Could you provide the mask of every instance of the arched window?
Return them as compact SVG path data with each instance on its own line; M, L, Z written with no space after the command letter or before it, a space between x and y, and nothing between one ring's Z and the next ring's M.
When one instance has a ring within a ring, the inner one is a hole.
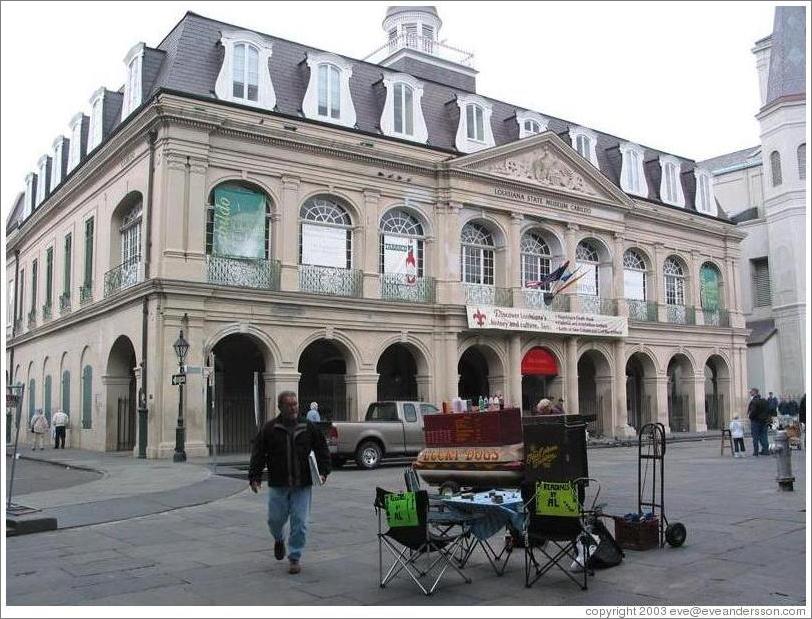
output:
M341 115L341 72L339 68L334 65L327 63L318 64L318 115L335 119L339 119Z
M800 180L805 180L806 174L806 145L807 144L803 143L797 147L797 153L798 175Z
M495 243L492 235L483 225L476 223L468 223L463 228L461 234L461 276L464 283L494 285L494 251Z
M471 103L466 106L466 129L468 139L484 142L484 122L483 109L478 105Z
M665 292L666 304L673 305L683 306L685 302L684 290L685 286L685 278L684 271L678 260L673 257L669 257L664 264L664 274Z
M83 370L82 375L82 407L81 422L83 430L92 428L92 402L93 394L92 375L93 373L91 365L86 365Z
M234 45L233 76L233 85L232 94L234 98L258 102L259 75L259 50L253 46L245 43L239 43Z
M140 261L142 206L142 202L139 198L124 215L120 229L121 287L125 287L135 284L138 280L138 265Z
M252 187L234 183L222 183L212 191L208 208L206 243L206 253L215 256L249 259L269 259L270 253L271 200L264 193Z
M394 123L394 133L410 136L414 136L413 91L409 85L399 82L394 85L394 99L393 103Z
M407 277L423 277L424 262L423 258L424 242L424 234L422 226L415 217L405 211L396 209L386 213L381 220L380 233L380 273L403 275Z
M576 246L576 267L583 275L578 282L578 290L579 294L595 296L599 296L599 257L598 252L594 244L588 240L583 240Z
M633 249L630 249L625 252L623 257L624 277L624 295L626 299L633 300L644 301L647 299L646 276L646 268L645 263L640 253Z
M721 309L722 305L721 284L721 275L717 267L711 263L704 263L700 270L700 301L703 311L708 312L716 312Z
M770 159L772 182L773 187L782 185L781 159L778 151L773 151L770 155Z
M331 267L343 269L352 269L352 223L348 213L337 198L326 196L317 196L307 200L300 209L300 233L299 264Z
M551 259L551 252L549 247L542 237L536 233L532 232L527 232L522 237L520 246L521 260L522 286L527 287L536 288L546 291L550 291L550 283L546 284L540 287L533 284L550 273Z

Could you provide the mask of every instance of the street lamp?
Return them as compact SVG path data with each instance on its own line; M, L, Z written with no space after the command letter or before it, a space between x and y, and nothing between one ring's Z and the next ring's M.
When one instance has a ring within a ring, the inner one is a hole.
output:
M185 433L183 417L183 395L185 375L184 368L185 359L189 349L189 343L183 338L183 331L181 328L179 337L173 345L174 350L178 358L180 379L178 382L179 390L179 403L177 424L176 431L176 442L175 451L173 457L173 462L186 462L185 443Z

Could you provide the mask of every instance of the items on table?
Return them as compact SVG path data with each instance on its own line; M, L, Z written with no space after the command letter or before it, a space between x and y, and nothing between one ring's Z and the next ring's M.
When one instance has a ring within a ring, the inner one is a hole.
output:
M504 399L501 392L494 396L486 396L480 395L475 402L470 399L464 399L457 397L453 398L450 407L447 402L442 402L442 409L444 413L452 412L453 413L494 411L504 409Z

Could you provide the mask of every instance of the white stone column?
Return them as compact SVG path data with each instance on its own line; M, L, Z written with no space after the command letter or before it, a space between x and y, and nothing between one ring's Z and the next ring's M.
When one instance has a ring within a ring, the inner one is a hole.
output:
M345 380L347 396L347 402L348 420L353 421L362 421L366 412L368 405L377 400L377 388L379 376L378 372L361 372L351 375L346 375Z
M568 414L578 414L579 410L578 389L577 354L577 349L578 337L571 336L566 339L566 381L567 393L565 405L565 409Z
M298 270L299 216L299 195L300 181L298 177L286 175L282 177L282 203L280 207L280 243L276 249L281 261L281 291L298 291L299 287Z
M669 422L668 409L668 380L667 375L664 373L656 377L656 391L657 413L657 421L664 425L667 435L671 433Z
M654 244L654 263L653 267L654 271L648 283L652 288L654 301L657 305L657 314L659 322L667 322L667 310L665 307L665 295L663 273L663 266L665 258L665 248L663 243L658 242Z
M506 249L506 253L507 271L505 287L513 290L514 307L521 307L523 299L520 298L522 285L521 280L521 228L524 218L523 214L511 213L511 217L508 241Z
M617 311L617 316L628 316L628 307L625 299L623 257L624 251L624 238L622 233L614 233L613 263L613 289L612 298L616 299Z
M458 396L459 385L458 356L458 351L457 334L453 332L445 334L444 356L445 360L444 392L442 399L450 403L453 398Z
M363 225L356 228L355 237L358 241L358 268L363 271L363 298L380 298L379 254L379 232L378 228L380 192L366 188L363 193L364 199L364 215L365 219Z
M692 432L703 432L707 431L707 427L705 409L705 384L704 367L697 370L694 375L693 390L691 397L693 407L689 412L689 427Z
M207 211L206 178L208 164L207 160L197 159L191 159L189 173L189 191L190 215L188 226L188 242L187 253L189 257L203 269L203 263L205 259Z
M626 406L627 404L626 381L625 343L622 339L618 339L613 345L614 353L614 391L612 424L613 436L627 438L634 436L634 431L627 423L628 416Z
M504 394L506 404L509 402L521 408L522 400L522 380L521 367L522 357L521 350L522 346L520 333L512 333L509 337L509 367L508 390Z

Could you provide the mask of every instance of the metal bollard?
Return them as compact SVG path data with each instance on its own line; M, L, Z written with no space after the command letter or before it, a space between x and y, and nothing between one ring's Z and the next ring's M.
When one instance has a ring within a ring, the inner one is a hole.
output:
M772 450L777 460L777 475L776 479L781 490L788 491L793 491L794 477L792 473L791 454L787 432L784 430L778 430Z

